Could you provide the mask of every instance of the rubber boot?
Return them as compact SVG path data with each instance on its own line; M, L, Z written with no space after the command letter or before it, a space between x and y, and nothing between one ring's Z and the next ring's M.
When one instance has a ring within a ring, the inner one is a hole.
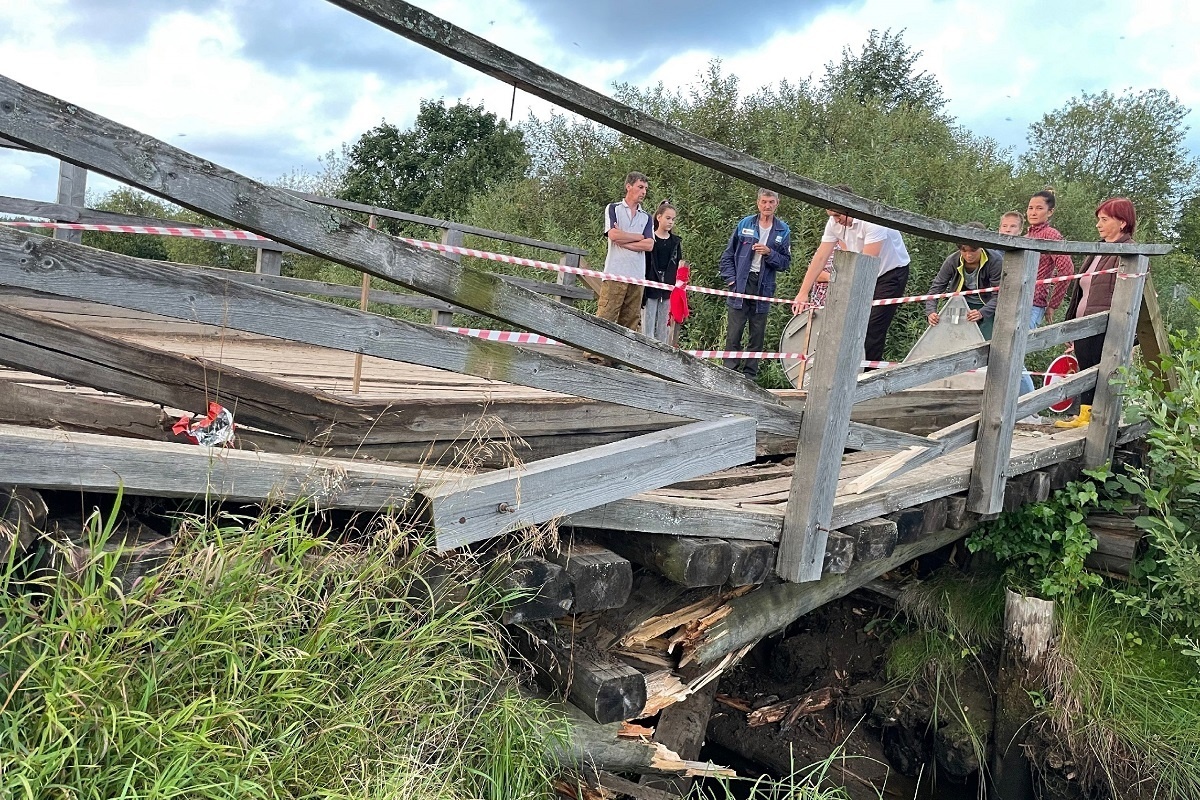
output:
M1081 405L1078 416L1067 420L1060 420L1055 422L1055 428L1071 429L1085 426L1089 424L1091 419L1091 405Z

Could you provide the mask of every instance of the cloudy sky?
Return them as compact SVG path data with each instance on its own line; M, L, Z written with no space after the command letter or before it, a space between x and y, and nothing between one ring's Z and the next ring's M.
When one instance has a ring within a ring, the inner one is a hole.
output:
M1166 88L1190 108L1200 109L1200 50L1195 44L1200 4L1189 0L1062 0L1056 3L1032 0L777 0L766 7L709 0L420 0L415 4L596 90L609 92L613 83L686 85L715 57L749 89L785 78L821 77L825 63L861 46L871 28L905 30L906 43L924 53L918 65L938 77L950 102L947 110L972 131L1020 151L1029 124L1084 91ZM511 88L386 32L323 0L3 0L0 4L0 74L114 119L252 177L271 180L294 171L318 172L320 156L349 143L384 119L405 128L413 121L421 98L463 99L508 117L513 97ZM0 194L53 201L58 163L44 157L0 148ZM548 105L517 92L514 118L547 113ZM1189 144L1200 155L1200 112L1191 113ZM112 183L92 180L91 188L106 190Z

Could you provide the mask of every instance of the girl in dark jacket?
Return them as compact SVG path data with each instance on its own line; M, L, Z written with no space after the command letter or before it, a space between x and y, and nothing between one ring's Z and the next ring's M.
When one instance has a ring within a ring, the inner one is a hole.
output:
M682 261L681 239L672 232L678 211L667 199L658 205L654 215L655 228L653 249L646 253L646 279L673 285L676 281L678 268ZM678 326L671 321L669 313L670 291L646 287L643 296L643 321L642 330L645 335L672 345L676 345L678 338Z
M1120 266L1120 257L1115 255L1095 255L1088 258L1073 290L1066 316L1069 320L1109 310L1117 278L1115 273L1104 273ZM1103 241L1111 243L1127 243L1136 229L1136 214L1133 204L1128 199L1118 197L1104 201L1096 210L1097 228ZM1099 364L1105 335L1101 334L1074 341L1072 346L1081 371ZM1084 426L1090 422L1095 389L1089 389L1081 394L1080 414L1072 419L1056 422L1056 428L1074 428ZM1097 380L1105 380L1105 376L1099 376Z

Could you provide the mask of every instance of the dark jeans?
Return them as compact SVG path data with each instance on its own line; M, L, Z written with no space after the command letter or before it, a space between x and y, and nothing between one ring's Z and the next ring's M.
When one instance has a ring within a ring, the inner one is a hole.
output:
M898 305L872 306L865 338L865 359L869 361L882 361L889 327L899 307ZM909 264L888 271L877 278L873 299L895 298L903 296L909 276Z
M749 341L745 349L752 351L763 351L768 312L752 313L756 301L743 299L743 304L741 309L728 308L728 326L725 349L731 351L743 350L742 343L743 330L748 326L749 330ZM729 368L741 372L749 379L755 379L759 368L759 359L739 359L725 358L724 365ZM760 273L753 273L749 275L744 293L757 295L759 291Z
M1079 371L1098 365L1101 359L1104 339L1104 334L1100 334L1074 341L1074 353L1079 365ZM1093 405L1095 390L1094 388L1080 394L1080 405ZM1097 382L1107 380L1106 376L1101 375L1097 377Z

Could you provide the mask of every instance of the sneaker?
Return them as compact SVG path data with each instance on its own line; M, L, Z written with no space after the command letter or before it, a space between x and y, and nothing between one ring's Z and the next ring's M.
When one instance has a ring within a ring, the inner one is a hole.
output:
M1048 424L1048 420L1045 418L1037 414L1033 414L1018 420L1017 422L1021 424L1034 425L1044 425Z

